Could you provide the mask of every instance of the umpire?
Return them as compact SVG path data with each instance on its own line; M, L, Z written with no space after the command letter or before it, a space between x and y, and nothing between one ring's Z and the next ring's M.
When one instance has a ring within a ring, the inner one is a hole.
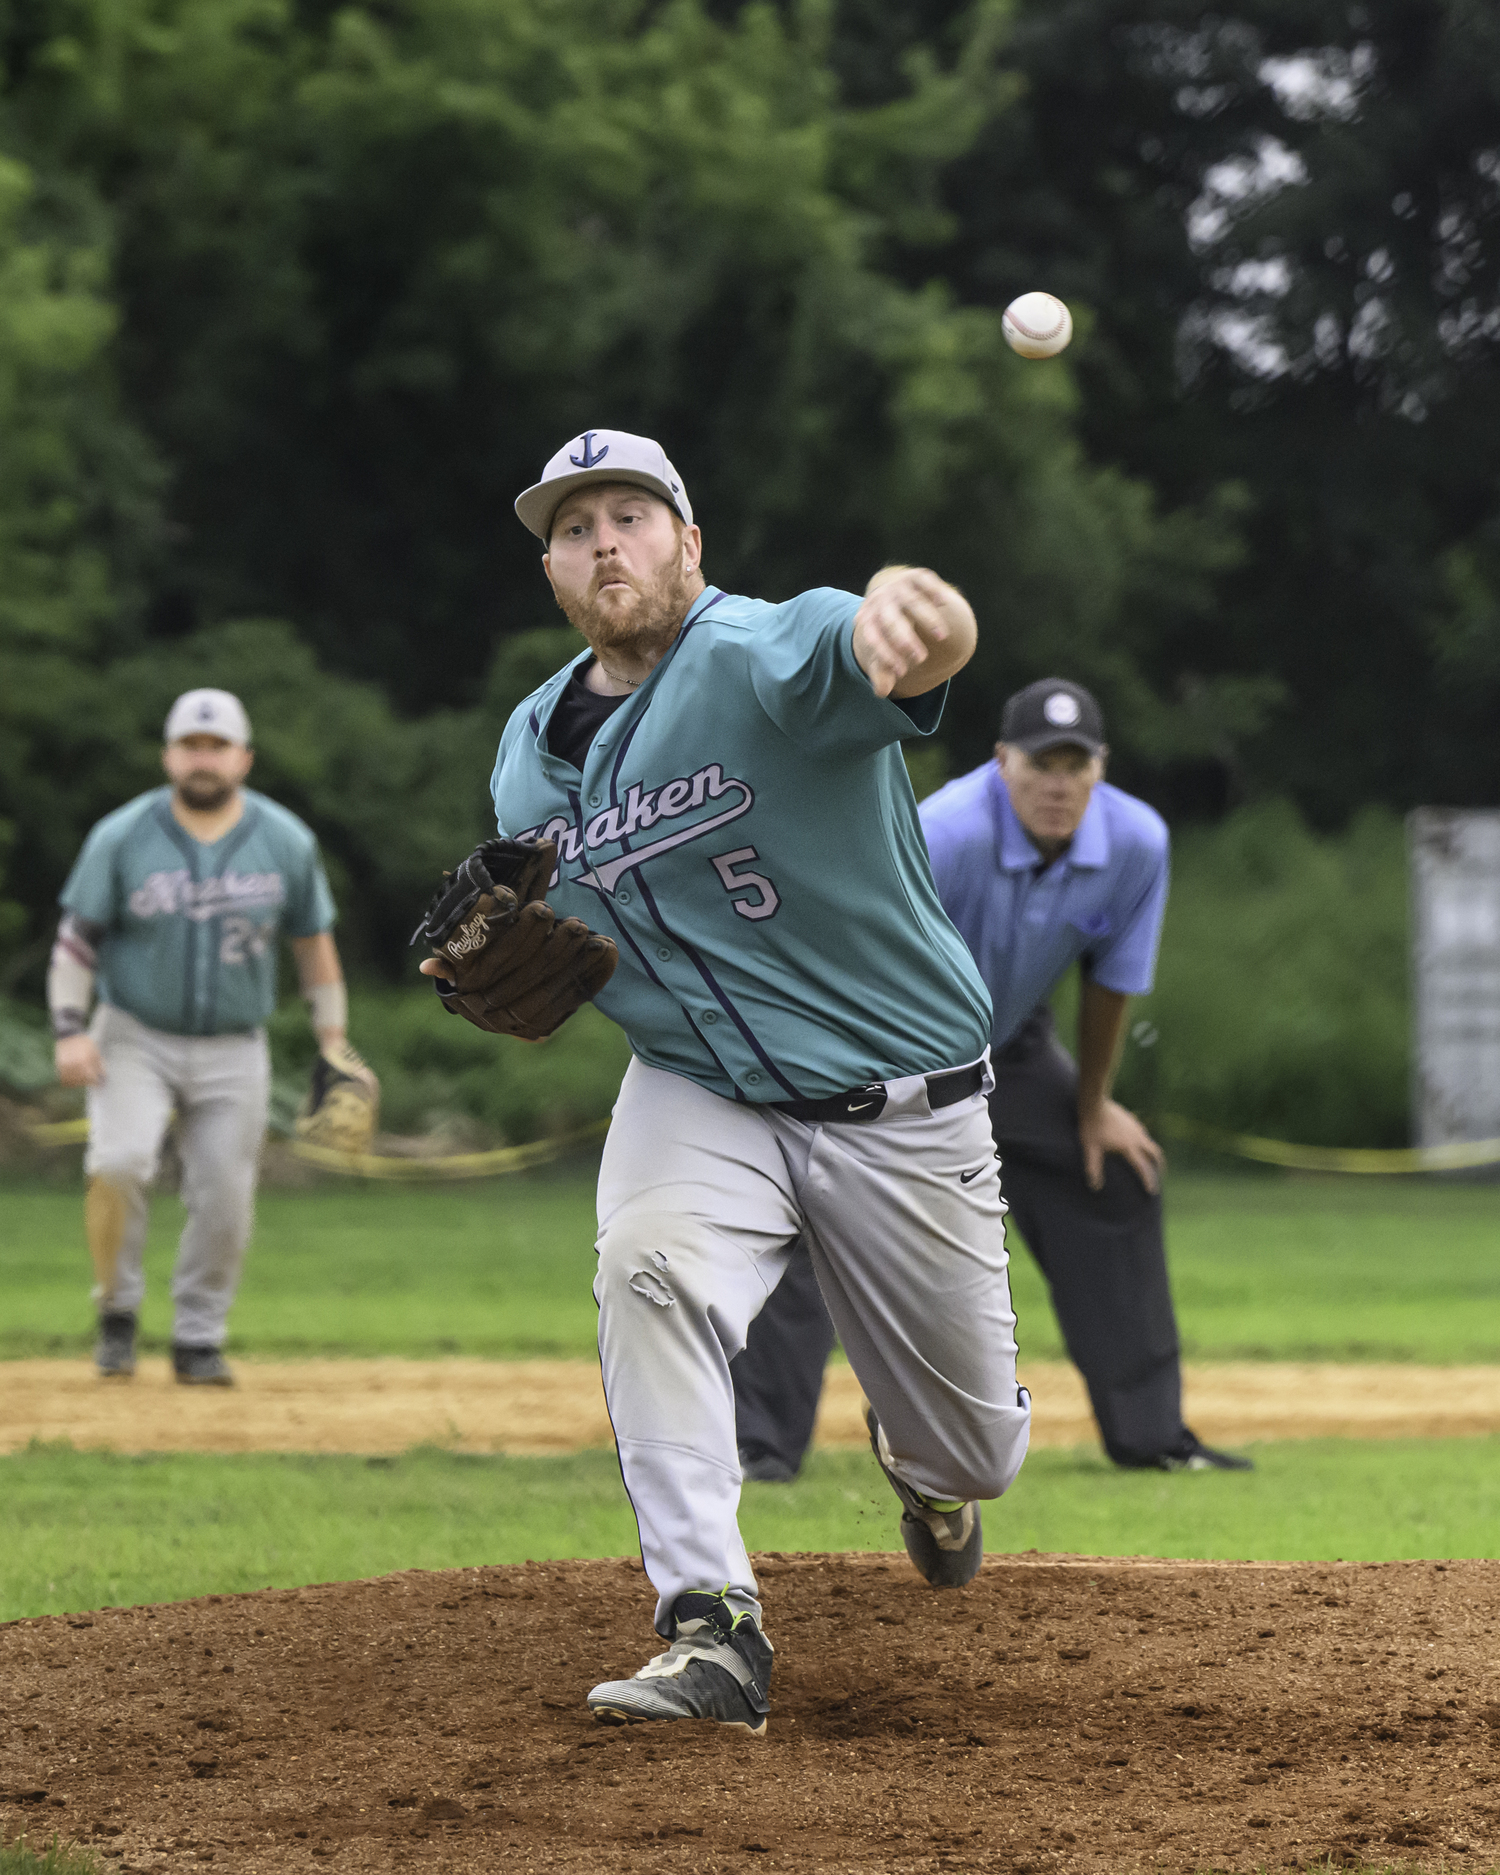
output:
M1062 679L1044 679L1013 695L1004 706L995 760L938 790L920 809L940 899L974 956L994 1001L992 1120L1008 1208L1046 1278L1070 1357L1084 1376L1107 1454L1120 1466L1163 1469L1248 1469L1251 1461L1207 1448L1182 1422L1178 1339L1165 1262L1160 1185L1163 1153L1138 1119L1109 1096L1130 997L1150 991L1168 888L1168 829L1151 807L1103 781L1107 749L1100 706L1086 689ZM751 1330L746 1348L732 1365L742 1468L750 1479L785 1481L796 1475L807 1445L833 1334L805 1257L798 1256ZM1081 974L1076 1063L1058 1041L1047 998L1075 961Z

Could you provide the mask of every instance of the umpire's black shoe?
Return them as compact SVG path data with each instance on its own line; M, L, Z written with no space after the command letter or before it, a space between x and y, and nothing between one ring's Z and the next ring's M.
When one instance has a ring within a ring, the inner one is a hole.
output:
M747 1482L782 1484L794 1482L798 1474L798 1468L790 1464L778 1454L757 1447L739 1446L738 1451L742 1479Z
M587 1705L599 1722L615 1725L657 1720L708 1719L763 1739L766 1733L773 1648L749 1614L735 1613L719 1595L694 1590L678 1597L672 1608L673 1637L667 1650L653 1658L632 1679L597 1684L588 1695Z
M873 1451L886 1477L904 1507L900 1527L907 1554L930 1585L941 1587L964 1587L978 1572L983 1559L983 1537L978 1503L945 1503L928 1499L894 1475L888 1462L890 1455L873 1408L867 1409L867 1424Z
M1214 1470L1243 1471L1254 1469L1253 1461L1249 1458L1220 1451L1206 1446L1192 1432L1187 1432L1182 1443L1171 1451L1158 1455L1152 1463L1154 1468L1169 1472Z
M136 1315L129 1312L105 1312L99 1318L99 1333L93 1356L96 1369L103 1378L132 1377L136 1369L135 1348Z
M178 1384L227 1387L234 1385L234 1376L220 1349L216 1347L187 1345L173 1342L172 1353L174 1374Z

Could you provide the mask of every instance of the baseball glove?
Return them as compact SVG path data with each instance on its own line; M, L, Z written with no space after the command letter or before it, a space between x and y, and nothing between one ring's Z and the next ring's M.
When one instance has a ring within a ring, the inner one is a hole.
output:
M496 839L486 842L445 879L412 939L424 939L451 974L451 981L434 979L445 1006L485 1031L542 1040L607 984L619 960L615 944L575 917L559 920L543 896L557 864L557 849L551 841Z
M295 1120L294 1133L299 1141L340 1152L359 1154L368 1153L378 1122L380 1090L376 1076L355 1051L345 1043L320 1054L315 1063L309 1092Z

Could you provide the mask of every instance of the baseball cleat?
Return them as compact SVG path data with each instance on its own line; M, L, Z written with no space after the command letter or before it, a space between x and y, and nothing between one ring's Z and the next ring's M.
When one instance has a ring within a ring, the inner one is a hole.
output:
M1248 1458L1223 1452L1204 1445L1195 1435L1188 1433L1181 1446L1170 1452L1159 1455L1153 1463L1156 1468L1166 1471L1188 1471L1217 1470L1242 1471L1254 1469L1253 1461Z
M174 1343L172 1349L174 1375L179 1384L205 1386L230 1386L234 1384L234 1376L221 1351L215 1347L186 1345Z
M99 1322L99 1335L92 1359L101 1378L133 1377L136 1365L134 1343L136 1324L136 1316L128 1312L108 1312L101 1315Z
M873 1408L868 1408L866 1417L872 1449L887 1479L904 1507L900 1529L909 1558L928 1583L936 1588L965 1586L977 1574L983 1560L983 1537L978 1503L955 1503L929 1499L900 1480L891 1469L889 1449Z
M773 1648L749 1614L735 1614L720 1595L695 1590L678 1597L672 1608L673 1639L667 1650L651 1659L632 1679L597 1684L588 1695L587 1705L600 1723L615 1725L657 1720L710 1719L762 1739L766 1735Z

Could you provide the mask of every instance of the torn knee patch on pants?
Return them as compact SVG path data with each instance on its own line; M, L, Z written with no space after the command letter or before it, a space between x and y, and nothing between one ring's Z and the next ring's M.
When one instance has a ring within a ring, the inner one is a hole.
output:
M664 1308L669 1308L675 1304L676 1298L670 1286L656 1272L646 1269L638 1269L631 1273L628 1282L632 1292ZM658 1253L651 1259L665 1269L667 1260Z

